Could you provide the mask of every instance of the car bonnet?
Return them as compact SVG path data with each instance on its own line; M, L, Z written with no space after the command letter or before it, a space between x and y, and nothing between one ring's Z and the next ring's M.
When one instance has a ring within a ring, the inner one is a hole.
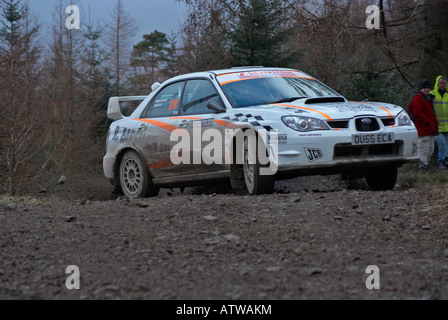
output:
M295 113L302 114L306 114L307 116L319 118L323 120L345 119L349 119L360 116L373 116L381 118L394 117L404 109L392 104L373 102L352 102L348 101L344 102L326 103L317 103L307 104L307 99L301 100L291 103L275 103L271 105L283 108L296 109Z

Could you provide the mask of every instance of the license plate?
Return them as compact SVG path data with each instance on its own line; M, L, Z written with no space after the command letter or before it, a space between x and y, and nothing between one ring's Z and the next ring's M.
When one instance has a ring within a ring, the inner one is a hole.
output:
M395 138L394 133L372 133L368 134L356 134L352 135L352 145L361 145L382 144L390 144L395 143Z

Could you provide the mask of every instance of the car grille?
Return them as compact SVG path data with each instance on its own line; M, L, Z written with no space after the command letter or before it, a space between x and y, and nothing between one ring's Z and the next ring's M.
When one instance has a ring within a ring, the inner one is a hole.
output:
M357 132L358 131L365 132L381 130L378 123L378 119L373 117L370 117L366 119L369 119L371 123L369 124L365 124L362 120L366 118L361 118L355 120ZM331 128L336 129L348 129L349 127L349 120L336 120L332 121L328 121L328 124ZM383 118L379 120L383 123L383 125L387 127L395 125L395 118Z
M381 119L381 120L385 127L386 126L391 126L395 125L395 118L383 118L385 119Z
M368 132L377 131L380 129L379 124L377 120L377 118L370 117L366 117L364 118L359 118L355 120L356 126L356 130L360 132Z
M349 128L349 121L347 120L342 120L340 121L329 121L328 123L331 128L336 129L345 129Z
M385 156L400 155L400 147L401 143L398 142L393 144L370 145L364 146L354 146L350 144L339 144L335 146L334 153L334 160L348 158L352 159L358 157L373 156Z

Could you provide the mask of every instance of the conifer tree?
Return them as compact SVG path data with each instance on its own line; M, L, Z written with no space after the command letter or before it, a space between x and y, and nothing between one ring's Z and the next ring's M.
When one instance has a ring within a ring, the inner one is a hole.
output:
M231 9L236 18L230 28L230 36L232 44L232 54L236 65L284 66L288 66L290 61L298 57L290 54L287 50L283 50L282 46L286 44L292 30L285 22L287 19L287 5L284 1L276 0L251 0L249 1L241 0Z
M135 72L134 79L140 90L148 91L152 84L157 81L160 81L158 74L160 69L162 68L162 64L166 61L166 57L169 49L169 41L165 33L155 30L153 33L143 35L143 40L134 46L131 59L131 64L134 68Z

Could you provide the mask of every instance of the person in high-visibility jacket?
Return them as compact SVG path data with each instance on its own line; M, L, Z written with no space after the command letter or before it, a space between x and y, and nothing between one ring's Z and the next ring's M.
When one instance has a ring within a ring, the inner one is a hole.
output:
M433 91L431 91L431 96L433 96L433 103L437 118L439 122L439 135L435 138L438 148L438 165L439 169L446 169L448 166L448 102L447 81L447 77L443 76L440 76L436 78L435 87Z

